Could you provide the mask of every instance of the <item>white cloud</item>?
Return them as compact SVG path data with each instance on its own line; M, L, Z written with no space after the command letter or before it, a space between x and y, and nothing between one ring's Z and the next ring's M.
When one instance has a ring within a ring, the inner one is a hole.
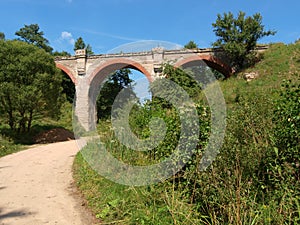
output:
M69 44L74 45L75 41L75 40L70 32L64 31L61 33L61 35L60 39L62 40L66 40Z
M141 41L141 39L133 38L124 36L116 35L108 33L96 31L85 29L81 29L82 32L84 32L96 35L104 36L109 37L115 39L130 41Z
M61 33L62 40L63 39L67 39L72 38L72 34L69 32L64 31L64 32Z

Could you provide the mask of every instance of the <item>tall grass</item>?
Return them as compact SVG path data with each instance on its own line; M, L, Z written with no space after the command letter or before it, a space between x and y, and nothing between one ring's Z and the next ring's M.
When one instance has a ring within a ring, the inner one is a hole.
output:
M14 142L7 140L9 139L2 137L0 134L0 157L6 156L6 155L14 153L19 151L23 149L22 146L21 146L17 144L12 143Z
M209 132L209 122L203 117L199 117L203 135L193 158L186 165L183 170L161 183L140 187L126 186L114 183L100 176L92 170L80 153L76 157L74 165L74 177L79 187L86 197L95 215L104 224L232 224L236 225L249 224L300 224L300 209L299 205L300 187L298 174L299 144L290 145L299 137L299 127L297 122L300 117L298 110L292 110L294 125L282 114L275 113L279 105L284 113L289 113L292 106L297 107L292 101L298 97L288 97L282 100L283 96L290 96L300 92L295 85L293 91L284 90L280 89L284 79L289 80L292 84L299 84L300 54L300 43L288 45L274 44L265 54L263 60L254 67L247 70L259 72L259 78L250 82L243 80L241 74L221 82L221 85L228 108L227 130L223 146L217 158L206 171L198 171L198 163ZM176 141L173 136L168 136L167 142L161 145L153 152L132 152L116 141L109 121L101 121L99 131L106 148L117 158L131 164L144 165L157 162L170 153ZM132 113L131 127L137 135L145 139L149 133L147 126L150 116L141 109ZM171 131L177 131L171 124L176 124L176 117L172 117L172 109L159 111L159 116L168 117L170 121ZM286 134L294 134L283 140L289 140L285 144L290 146L288 151L283 148L278 140ZM279 128L288 132L277 132ZM292 128L285 130L286 124Z

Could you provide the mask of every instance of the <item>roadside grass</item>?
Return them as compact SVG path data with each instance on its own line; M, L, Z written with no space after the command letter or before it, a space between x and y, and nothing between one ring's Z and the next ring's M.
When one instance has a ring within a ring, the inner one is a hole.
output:
M6 155L10 154L15 153L24 149L24 147L20 145L16 144L15 144L12 142L6 139L1 136L0 137L0 157L6 156Z
M63 128L72 131L72 105L67 102L63 105L59 119L55 119L46 117L35 118L30 132L24 133L18 133L10 129L8 125L6 125L0 121L0 136L0 157L16 152L27 149L30 146L34 144L34 137L42 132L50 130L54 128Z
M284 131L278 134L275 133L280 117L275 111L281 98L283 80L291 80L291 84L299 82L300 56L300 43L291 45L273 44L265 54L262 60L253 67L236 76L220 82L227 105L227 131L223 146L220 153L212 165L205 171L197 170L197 163L201 154L201 149L182 171L164 182L147 186L139 187L126 186L114 183L98 175L85 160L81 153L77 154L73 166L75 182L88 200L88 204L102 224L223 224L232 224L236 225L249 224L279 224L300 224L300 210L299 205L300 187L297 169L297 162L298 146L291 147L291 152L282 149L278 149L276 144L281 135L285 135ZM148 165L151 154L139 153L133 156L131 152L115 141L108 121L100 121L99 131L103 141L111 153L117 158L126 162L141 165ZM140 112L133 116L138 122L132 121L131 125L133 130L143 138L147 137L147 128L141 129L148 122L148 116ZM259 73L259 78L248 82L243 79L243 73L253 71ZM293 164L286 160L287 156L294 160ZM300 118L294 110L295 120ZM294 132L293 128L296 124L291 124L291 132ZM282 123L289 125L283 117ZM172 146L171 137L167 145ZM169 149L161 151L167 154Z
M179 193L175 191L175 187L166 183L162 183L146 186L138 187L121 185L108 180L98 175L85 160L80 152L76 157L73 166L75 180L80 189L88 201L88 205L102 224L154 224L201 224L201 217L197 215L196 208L191 204L180 199Z

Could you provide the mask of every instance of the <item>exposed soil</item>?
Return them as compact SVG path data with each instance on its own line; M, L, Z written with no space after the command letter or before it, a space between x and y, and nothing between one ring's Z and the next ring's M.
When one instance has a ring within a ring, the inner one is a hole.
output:
M61 128L55 128L50 130L42 132L36 136L34 138L34 142L38 144L42 144L59 142L73 140L75 139L73 133L65 129Z
M95 219L85 207L85 203L74 184L72 176L72 164L75 156L79 149L75 141L62 142L44 145L39 145L24 151L9 155L0 159L0 225L40 225L44 224L53 225L91 225L96 223ZM69 137L65 131L57 130L44 134L39 137L48 137L47 141L57 140L57 133L62 132L67 135L63 137Z

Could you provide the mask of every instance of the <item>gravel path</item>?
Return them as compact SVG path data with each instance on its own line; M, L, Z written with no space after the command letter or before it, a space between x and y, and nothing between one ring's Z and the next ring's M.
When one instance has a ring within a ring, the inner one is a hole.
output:
M44 224L51 225L89 225L93 224L91 215L85 208L73 184L71 167L78 148L75 141L63 142L38 146L1 158L0 159L0 225L40 225Z

